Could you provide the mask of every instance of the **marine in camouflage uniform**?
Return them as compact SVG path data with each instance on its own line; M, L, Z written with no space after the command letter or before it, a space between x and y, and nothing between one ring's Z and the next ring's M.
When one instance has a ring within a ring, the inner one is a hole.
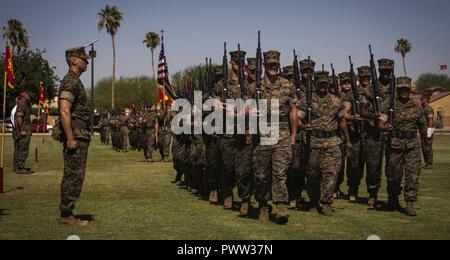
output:
M359 99L361 91L360 87L357 87L356 92L356 98L353 92L351 84L351 75L348 71L343 73L339 74L340 84L342 91L340 96L343 106L344 115L347 122L347 127L349 132L350 140L353 146L351 150L346 149L345 147L342 167L346 166L346 170L349 202L355 203L361 181L363 172L360 168L361 160L361 130L362 122L360 119L360 114L356 115L354 107L356 105L356 99Z
M259 204L260 212L259 219L266 222L269 218L269 213L268 202L271 198L271 190L272 192L272 199L276 207L276 215L277 223L284 224L288 222L288 215L286 211L286 206L289 201L289 196L286 182L288 169L292 158L292 149L291 145L295 142L296 130L291 130L288 124L297 125L297 109L296 105L297 101L294 87L288 80L284 79L277 74L280 67L280 54L277 50L264 53L265 75L261 83L261 99L267 99L268 105L268 111L270 111L273 100L279 100L279 139L277 144L273 145L257 144L253 154L253 164L255 171L255 197ZM256 97L257 87L255 83L249 86L249 96ZM259 137L266 137L261 132Z
M361 115L364 119L364 125L362 142L361 146L362 150L360 169L362 172L366 166L367 168L366 182L369 195L368 207L372 209L376 207L378 192L381 186L381 179L383 156L384 139L378 127L379 115L375 110L374 106L375 100L375 96L371 82L371 68L368 66L363 66L358 69L358 75L361 86L361 94L360 99L362 106Z
M311 201L312 209L320 210L319 202L323 205L322 212L325 216L331 216L334 214L331 206L333 203L333 195L335 188L338 173L341 167L342 161L342 157L340 145L342 144L342 138L339 130L341 130L345 138L347 146L351 149L347 127L342 109L342 103L340 99L334 95L328 93L329 89L330 79L327 72L323 71L315 76L317 92L313 92L311 126L306 123L308 107L306 98L302 98L300 114L302 121L300 124L302 129L307 131L307 141L309 144L309 153L307 164L308 186L308 191Z
M219 145L220 155L220 164L223 168L221 179L221 195L224 201L224 207L230 210L233 206L233 190L235 186L236 182L236 140L233 134L227 134L225 133L221 136ZM239 83L237 77L232 78L230 77L228 88L228 99L234 99L239 98L240 90ZM224 81L222 80L216 84L215 88L224 90ZM235 53L231 52L232 60ZM224 114L224 121L226 121L226 118ZM225 102L224 99L220 101ZM226 132L226 129L223 130ZM230 129L233 130L234 133L234 129Z
M130 149L133 151L137 150L139 148L138 145L138 134L136 126L138 116L136 108L134 105L132 105L130 110L129 121L129 139Z
M33 173L30 168L25 168L25 164L28 157L32 133L31 120L31 109L30 96L28 92L22 92L20 100L17 104L17 108L15 116L15 126L13 135L15 148L16 174L29 174Z
M161 157L161 161L164 162L169 162L170 145L172 137L171 126L170 128L171 114L167 111L170 111L170 108L165 108L160 114L158 118L159 124L158 145Z
M88 103L87 95L83 84L79 78L82 72L86 70L88 56L85 54L85 49L81 47L67 50L66 55L70 69L68 73L62 80L59 90L60 110L62 102L70 103L71 121L72 131L65 130L65 138L63 138L64 146L63 154L64 158L64 174L61 186L61 202L60 206L61 214L61 223L67 224L86 225L86 222L73 218L73 212L76 200L80 197L85 176L89 144L90 144L90 110ZM70 149L74 140L76 143L76 149ZM80 68L79 64L84 65L84 70Z
M220 144L221 136L217 134L212 135L205 135L204 138L206 153L206 175L209 191L210 189L209 201L214 204L218 203L219 199L218 195L221 187L220 183L222 174L221 173L223 168L222 164L220 148ZM218 82L223 78L223 73L222 66L214 66L213 69L214 80L213 84L213 88L210 94L211 97L215 99L220 100L222 95L223 87L221 83L219 86Z
M401 186L404 175L404 196L406 203L405 213L409 216L416 216L417 214L415 207L417 201L419 189L419 178L421 171L420 146L420 140L417 134L419 130L422 137L426 136L427 127L425 118L423 116L423 110L421 106L410 100L411 88L411 79L407 77L399 77L396 84L398 97L394 110L393 126L387 124L388 116L382 116L379 125L380 129L390 132L391 140L389 150L389 169L387 172L388 185L387 187L389 199L389 209L394 210L398 210L401 208L399 204L399 196L402 190ZM383 113L388 114L388 109L384 109Z
M157 118L157 112L149 106L147 106L147 110L143 115L145 127L146 127L145 134L145 141L142 142L146 145L144 145L144 157L146 162L153 161L153 153L155 146L156 143L159 126Z
M254 175L252 167L253 141L253 136L249 134L248 128L246 123L245 130L245 134L240 134L236 133L235 137L235 143L236 155L235 159L236 179L238 190L238 195L242 202L240 212L243 216L248 215L251 209L251 200L254 190ZM246 53L243 51L240 52L236 51L231 53L231 64L232 72L231 77L233 81L237 80L239 82L238 74L239 66L239 61L245 67L245 57ZM239 86L241 84L233 85L234 88L230 88L231 96L233 99L238 100L242 99L244 102L248 100L248 85L244 76L245 86ZM244 93L242 93L241 87L244 87ZM235 111L237 116L239 111ZM248 122L248 116L245 121ZM246 116L242 114L241 116Z
M426 138L422 138L421 140L422 148L422 152L425 163L424 169L430 170L433 169L433 136L432 134L430 138L427 134ZM435 116L433 108L429 105L431 94L427 93L422 96L422 107L424 111L424 117L427 122L428 129L429 128L434 129L434 116Z
M120 116L119 119L120 128L121 144L121 146L122 152L126 153L127 151L128 146L128 142L129 128L130 120L129 116L126 115L126 110L124 109L123 108Z
M296 143L292 147L292 160L288 171L287 182L290 204L290 208L300 208L303 203L303 199L301 197L302 190L303 190L306 183L305 181L305 177L302 173L301 164L302 166L302 134L300 130L297 133ZM292 65L283 68L283 72L282 77L292 83L293 85L294 69Z
M288 178L288 183L290 203L290 207L293 208L301 209L306 206L306 202L302 195L303 191L306 190L307 166L307 162L309 159L309 145L306 138L305 133L299 126L298 128L296 142L293 146L293 157L289 171ZM300 97L306 97L307 93L307 80L309 74L314 74L315 62L312 60L306 59L299 62L301 75L302 76L300 90ZM312 82L313 88L314 90L314 82ZM292 69L292 75L293 73L293 67Z

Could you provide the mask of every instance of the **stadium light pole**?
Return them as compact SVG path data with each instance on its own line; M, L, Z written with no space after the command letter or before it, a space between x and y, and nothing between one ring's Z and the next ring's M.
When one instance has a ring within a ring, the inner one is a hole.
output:
M97 39L92 42L86 45L85 44L85 48L89 47L90 45L91 49L89 52L89 55L91 59L91 119L90 121L91 125L90 129L91 133L91 135L94 135L94 116L95 108L94 110L95 105L94 98L94 60L96 57L96 52L94 48L94 44L99 40Z

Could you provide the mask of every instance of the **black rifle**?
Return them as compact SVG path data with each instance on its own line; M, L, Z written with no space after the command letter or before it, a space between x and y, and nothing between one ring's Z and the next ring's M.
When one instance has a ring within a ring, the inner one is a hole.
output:
M297 100L300 101L301 97L301 77L299 68L299 64L298 57L295 50L293 50L294 56L293 69L293 73L294 85L296 89Z
M308 73L307 92L307 124L311 125L312 123L312 103L313 99L312 94L313 89L312 82L312 74L310 70ZM311 57L309 55L308 59L310 65L311 63Z
M244 74L244 70L243 57L241 57L241 53L240 44L238 44L239 61L238 62L238 76L240 87L241 94L241 98L244 99L246 94L246 90L247 88Z
M388 119L388 123L392 126L393 126L395 118L395 110L396 92L396 79L395 74L393 69L391 76L390 83L390 90L389 88L390 95L389 112Z
M228 72L228 60L226 43L225 41L224 46L224 52L222 68L223 70L223 84L222 101L225 102L228 98L229 79Z
M353 111L354 115L360 115L360 106L361 104L357 90L357 86L356 77L354 69L354 64L353 64L351 56L349 56L350 68L351 85L353 96L353 105L352 103ZM356 129L361 135L362 131L362 126L360 122L356 121L355 122L356 126Z
M335 94L338 95L339 93L339 88L336 75L333 63L331 63L332 77L332 81L333 87L335 91Z
M373 85L374 97L374 101L373 99L374 104L374 108L376 113L381 113L381 96L379 86L378 77L376 67L374 60L374 54L373 56L371 45L369 45L370 57L370 62L372 81Z
M258 31L258 44L256 56L257 61L256 62L256 78L255 82L256 86L256 103L258 114L259 117L259 102L261 97L261 84L262 78L261 80L262 74L262 54L260 36L260 31ZM258 116L257 119L257 131L258 135L260 131L259 124L259 118Z
M208 61L208 58L205 58L206 63L205 64L205 72L206 70L205 79L205 91L207 96L209 97L211 96L210 93L210 83L209 81L210 77L210 73Z

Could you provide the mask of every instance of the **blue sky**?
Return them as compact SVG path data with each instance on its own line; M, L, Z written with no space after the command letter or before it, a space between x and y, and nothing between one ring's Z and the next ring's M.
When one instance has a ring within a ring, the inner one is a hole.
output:
M275 49L281 52L283 65L292 65L292 49L296 49L302 58L311 55L314 60L328 69L333 61L337 72L347 71L349 67L347 55L352 54L356 66L369 64L368 43L372 44L376 58L387 57L395 59L397 75L402 74L401 56L393 52L396 40L403 37L409 39L413 45L413 50L406 59L408 74L415 79L423 72L438 72L440 64L450 64L450 30L450 0L380 0L376 1L358 0L320 0L316 1L272 0L229 0L225 1L209 0L127 0L80 0L76 1L54 0L27 1L23 0L2 0L0 7L0 23L3 27L8 19L14 18L22 21L29 32L32 48L47 49L46 57L52 65L57 67L57 75L63 77L67 69L64 57L64 49L83 45L98 37L96 67L96 80L111 75L112 51L110 36L105 31L99 32L96 27L99 10L107 4L117 6L124 14L124 19L117 35L117 76L151 75L150 51L141 43L146 32L165 30L166 53L171 74L188 66L204 62L204 57L211 57L215 63L220 63L223 55L223 42L227 41L230 50L236 49L238 41L250 57L256 54L257 29L262 31L262 47L264 51ZM82 78L86 86L90 86L89 71ZM4 46L4 40L0 38L0 43Z

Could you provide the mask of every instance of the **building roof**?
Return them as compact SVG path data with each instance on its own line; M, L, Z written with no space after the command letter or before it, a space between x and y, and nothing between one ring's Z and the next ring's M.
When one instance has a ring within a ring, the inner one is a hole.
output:
M443 98L450 95L450 92L443 92L436 94L431 97L430 102L431 103Z
M426 91L429 91L433 93L438 92L446 92L447 90L445 88L437 86L434 86L427 88Z

